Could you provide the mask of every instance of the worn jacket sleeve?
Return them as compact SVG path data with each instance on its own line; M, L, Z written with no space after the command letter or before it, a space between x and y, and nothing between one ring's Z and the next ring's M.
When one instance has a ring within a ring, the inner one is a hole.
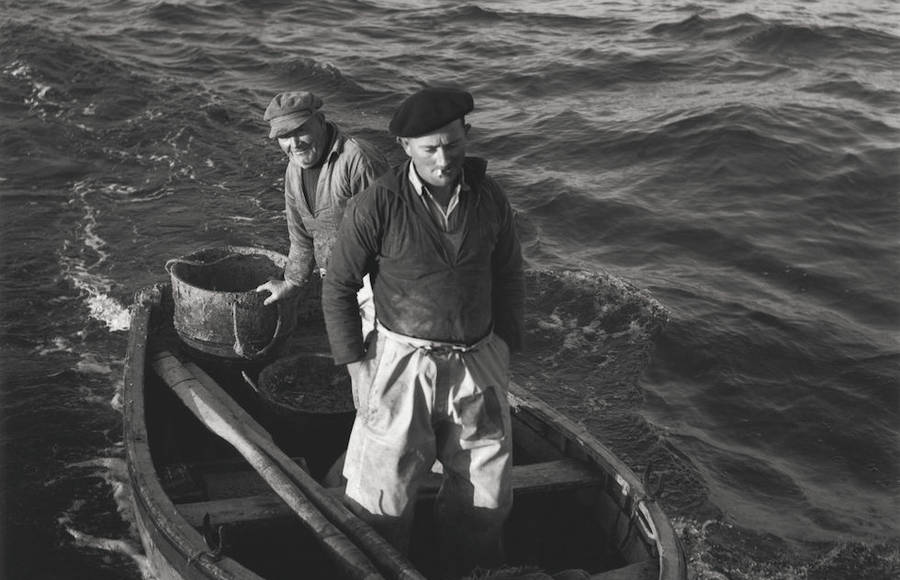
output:
M303 223L298 205L301 201L300 185L288 169L285 176L285 209L290 245L289 253L284 275L284 279L298 286L302 286L307 282L315 264L314 244L312 236Z
M494 331L505 341L512 351L522 350L524 339L524 315L525 297L524 264L516 226L515 214L500 187L492 179L488 178L488 185L494 193L500 216L500 230L498 240L492 259L493 282L492 289L492 307L494 322Z
M379 177L388 170L388 165L382 153L366 141L357 139L349 139L356 149L351 157L348 170L348 186L345 194L347 199L368 188Z
M339 234L332 253L330 265L323 284L322 306L332 355L336 364L344 364L361 359L365 353L357 293L362 286L364 276L371 271L377 254L376 233L378 229L377 212L373 211L370 197L373 192L370 188L350 201L340 227Z

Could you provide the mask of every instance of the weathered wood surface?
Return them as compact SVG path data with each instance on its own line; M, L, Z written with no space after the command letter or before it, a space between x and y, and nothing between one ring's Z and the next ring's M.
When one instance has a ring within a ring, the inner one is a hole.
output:
M213 522L218 524L245 521L255 521L288 516L290 512L288 506L275 495L257 487L257 493L253 495L179 504L178 509L186 519L194 525L202 523L204 516L208 514ZM601 484L603 480L600 474L585 463L575 460L564 459L527 465L515 465L512 470L512 484L515 495L568 489ZM221 489L249 487L247 480L248 472L225 472L205 475L214 487ZM420 490L420 497L435 494L440 484L440 474L431 474ZM342 488L329 488L325 491L336 498L342 496Z

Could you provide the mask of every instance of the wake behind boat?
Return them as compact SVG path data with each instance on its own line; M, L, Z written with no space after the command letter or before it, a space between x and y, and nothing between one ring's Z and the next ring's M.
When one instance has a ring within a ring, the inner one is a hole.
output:
M365 578L428 578L436 576L434 527L431 508L440 475L425 484L418 500L411 555L407 558L396 551L342 505L339 468L353 417L333 395L350 386L343 379L344 368L331 365L323 325L315 307L302 311L295 328L263 357L246 359L212 355L186 343L176 330L176 305L170 283L141 289L135 296L125 374L125 442L136 520L145 550L158 578L190 579ZM514 507L506 529L507 567L478 577L514 578L540 571L552 578L589 578L593 580L681 580L687 577L684 556L670 521L633 472L593 436L515 383L509 388L514 440ZM607 277L573 273L558 275L529 271L529 291L554 292L566 276L579 283L567 288L603 285L592 290L593 296L622 297L622 288ZM283 409L267 383L307 382L306 400L319 408L291 414ZM540 334L544 314L535 313L531 321L532 331ZM324 383L332 387L331 397L322 398L313 392ZM609 302L609 313L622 313Z

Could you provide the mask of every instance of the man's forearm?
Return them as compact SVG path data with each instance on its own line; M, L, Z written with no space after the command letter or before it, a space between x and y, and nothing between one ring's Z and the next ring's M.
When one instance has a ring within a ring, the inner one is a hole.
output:
M336 364L344 364L362 359L365 353L365 347L362 337L362 325L357 298L358 289L350 285L341 283L330 276L326 276L323 285L322 305L332 356Z

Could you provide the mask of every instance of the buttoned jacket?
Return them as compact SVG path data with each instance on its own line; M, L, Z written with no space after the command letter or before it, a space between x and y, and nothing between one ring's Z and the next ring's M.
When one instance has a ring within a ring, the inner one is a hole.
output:
M312 196L312 207L307 202L302 189L303 179L301 166L290 161L286 169L284 183L285 207L290 243L288 261L284 276L289 281L298 286L305 284L314 268L327 269L333 244L348 201L355 195L373 183L375 179L387 170L388 165L381 153L367 141L347 136L332 122L327 122L334 136L317 181L316 189Z

